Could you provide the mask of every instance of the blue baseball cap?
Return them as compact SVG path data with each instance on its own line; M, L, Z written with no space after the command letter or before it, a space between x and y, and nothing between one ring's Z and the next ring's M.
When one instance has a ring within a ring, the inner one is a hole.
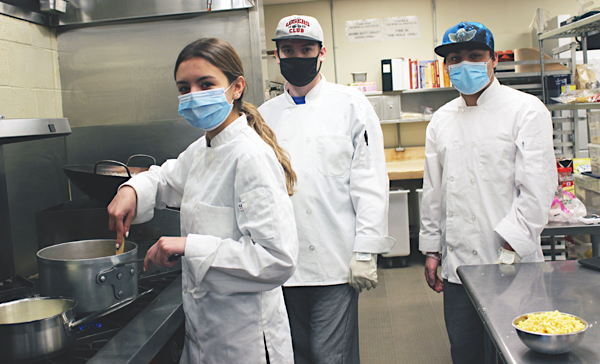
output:
M442 57L446 57L449 53L465 49L488 49L494 53L494 41L493 36L490 30L486 28L483 24L475 22L460 22L460 23L448 29L445 33L443 37L442 45L435 48L435 53Z

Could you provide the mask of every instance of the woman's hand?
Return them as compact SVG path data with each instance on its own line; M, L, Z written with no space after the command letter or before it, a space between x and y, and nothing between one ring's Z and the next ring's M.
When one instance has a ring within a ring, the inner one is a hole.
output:
M117 249L123 241L123 238L128 232L136 211L137 195L135 189L129 186L123 186L118 192L111 202L108 207L109 221L109 229L112 231L117 231L116 244L117 242Z
M164 266L173 267L177 262L177 260L169 261L169 257L175 254L184 255L187 237L161 237L147 252L144 263L144 270L147 270L150 262L152 262L160 267Z

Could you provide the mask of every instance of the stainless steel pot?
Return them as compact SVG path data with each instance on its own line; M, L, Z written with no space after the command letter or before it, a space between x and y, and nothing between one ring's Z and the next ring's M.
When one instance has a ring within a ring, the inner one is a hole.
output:
M0 362L35 361L57 355L68 349L75 339L79 327L125 306L132 302L139 297L153 291L149 290L142 294L125 299L116 304L76 321L75 316L76 300L62 297L41 297L24 299L0 304Z
M135 243L126 241L123 254L115 255L115 240L84 240L53 245L38 251L37 255L39 270L41 296L62 296L72 298L78 301L77 313L87 313L97 311L114 304L127 297L138 294L137 252L138 248Z

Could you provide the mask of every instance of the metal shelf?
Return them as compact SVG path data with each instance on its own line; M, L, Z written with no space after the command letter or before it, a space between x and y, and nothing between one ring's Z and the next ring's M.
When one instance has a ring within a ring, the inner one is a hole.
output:
M528 78L536 77L540 77L542 72L522 72L518 73L512 72L499 72L494 74L498 80L505 79ZM557 71L548 71L544 72L545 76L566 75L570 75L572 70L559 70Z
M547 104L546 106L550 111L573 110L577 110L590 109L588 110L596 109L600 109L600 103L571 103L569 104Z
M515 61L499 62L496 68L496 71L502 70L513 69L517 65L539 65L541 60L529 60L527 61ZM566 64L570 65L572 61L570 58L558 58L556 59L545 59L543 64Z
M401 92L403 93L419 93L428 92L447 91L458 91L453 87L441 87L437 88L433 88L419 89L415 89L405 90Z
M40 139L62 136L69 135L71 130L68 119L64 118L44 119L0 119L0 145L5 144Z
M442 87L438 88L415 89L404 90L392 91L372 91L362 92L366 96L375 96L389 94L400 94L423 93L431 92L450 91L454 91L459 92L453 87Z
M554 30L540 34L539 36L539 40L562 38L569 37L582 36L585 34L592 35L588 33L600 31L600 13L572 23L563 27L560 27Z
M427 117L421 118L409 118L389 120L380 120L380 124L394 124L411 123L422 122L426 122L431 120L431 116Z

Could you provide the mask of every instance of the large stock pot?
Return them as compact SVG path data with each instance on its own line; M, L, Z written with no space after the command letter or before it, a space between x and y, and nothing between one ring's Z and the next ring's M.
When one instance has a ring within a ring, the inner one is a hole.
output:
M100 310L124 299L138 294L138 266L137 253L138 249L135 243L126 241L123 254L116 255L115 240L84 240L53 245L45 248L37 252L40 281L41 296L62 296L72 298L78 301L77 313L87 313Z

